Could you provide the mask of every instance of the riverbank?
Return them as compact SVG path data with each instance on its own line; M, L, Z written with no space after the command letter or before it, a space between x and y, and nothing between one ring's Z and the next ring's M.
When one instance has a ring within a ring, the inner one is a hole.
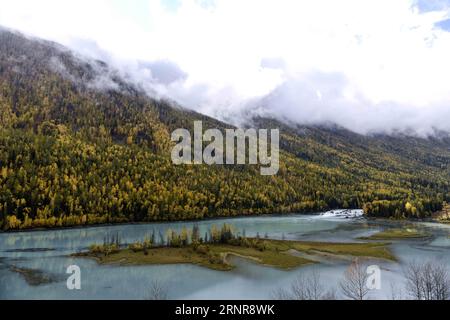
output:
M61 226L48 228L44 228L14 229L4 230L0 229L0 233L17 233L38 232L53 231L85 229L89 229L106 227L121 226L146 225L152 224L161 225L166 225L176 223L186 223L205 222L229 219L254 218L275 217L289 217L313 215L319 216L322 212L305 212L303 213L280 213L258 214L247 215L225 216L221 216L209 217L198 219L172 220L138 221L140 222L120 222L106 223L90 224L66 226Z
M446 204L441 211L437 212L432 215L432 221L444 224L450 224L450 204Z
M390 229L378 232L370 236L366 237L361 237L358 239L365 240L391 240L414 239L421 239L425 238L430 237L430 234L418 230L413 228L393 228L395 229Z
M314 212L292 213L278 213L260 214L210 217L200 219L196 219L156 221L129 222L101 223L97 224L81 225L65 226L61 227L41 228L20 229L0 230L0 233L16 233L39 232L52 231L86 229L88 229L117 226L148 225L150 224L165 225L176 223L186 223L205 222L229 219L255 218L284 217L306 216L310 215L320 217L333 218L333 216L326 216L326 213L343 210L341 209L336 209L324 212ZM414 222L427 222L441 224L450 224L450 220L442 219L440 214L437 213L432 217L421 219L396 219L371 217L364 214L360 218L376 221L383 221Z

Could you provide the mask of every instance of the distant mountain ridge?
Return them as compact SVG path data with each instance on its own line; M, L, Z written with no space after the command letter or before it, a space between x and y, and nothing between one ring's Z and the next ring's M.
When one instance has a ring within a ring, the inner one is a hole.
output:
M281 166L278 175L271 177L260 176L258 166L174 166L169 157L172 144L169 133L178 128L192 129L194 120L202 120L205 128L225 129L231 126L218 120L178 107L167 101L152 99L141 89L103 62L86 59L55 43L27 37L13 31L0 28L0 224L3 229L17 229L144 221L198 219L209 217L294 212L310 212L338 208L363 208L371 216L424 217L442 208L443 203L450 199L450 139L444 134L440 137L425 139L400 135L392 136L380 135L364 136L336 126L308 126L283 123L273 118L253 116L247 125L258 128L280 128Z

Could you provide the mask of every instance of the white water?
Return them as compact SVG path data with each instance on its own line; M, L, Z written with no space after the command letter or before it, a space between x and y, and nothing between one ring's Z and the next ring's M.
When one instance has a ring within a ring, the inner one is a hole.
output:
M352 218L359 218L363 217L364 213L363 210L357 209L342 209L338 210L333 210L322 213L317 217L326 218L341 218L345 219Z

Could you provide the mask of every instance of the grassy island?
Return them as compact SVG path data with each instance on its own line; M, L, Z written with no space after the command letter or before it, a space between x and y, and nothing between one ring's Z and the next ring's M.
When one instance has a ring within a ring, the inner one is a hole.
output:
M418 239L425 238L430 235L426 233L412 228L398 228L394 229L388 229L374 234L368 237L363 237L359 239L367 240L390 240L413 239Z
M118 237L106 239L102 245L92 245L89 251L75 254L75 256L93 258L102 264L137 265L182 264L190 263L216 270L226 271L235 268L229 260L229 256L239 256L253 261L257 263L282 269L289 269L317 262L324 257L342 258L355 257L362 257L395 260L395 258L386 246L386 243L335 243L275 240L257 237L249 238L244 235L236 235L231 226L225 224L221 229L214 226L203 238L199 236L198 227L194 226L191 232L183 229L180 234L169 230L167 238L160 237L161 241L157 245L154 234L141 242L137 242L127 245L121 245Z

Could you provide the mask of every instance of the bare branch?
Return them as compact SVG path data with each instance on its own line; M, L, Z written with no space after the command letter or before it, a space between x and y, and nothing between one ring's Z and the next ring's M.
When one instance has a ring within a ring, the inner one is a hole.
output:
M353 300L362 300L366 299L369 292L370 291L367 285L368 274L366 272L366 268L356 258L346 271L344 275L344 279L340 283L340 287L343 294L346 297Z
M291 285L290 290L288 290L281 288L274 291L272 295L279 300L320 300L324 299L325 292L324 287L321 282L321 277L319 272L315 268L311 273L307 274L301 274L295 279Z
M406 280L406 289L408 294L412 299L419 300L447 300L450 296L450 281L446 265L436 262L429 262L418 263L420 262L412 262L408 264L404 271L404 273Z
M157 280L155 280L151 283L147 298L147 300L167 300L168 298L168 287Z

